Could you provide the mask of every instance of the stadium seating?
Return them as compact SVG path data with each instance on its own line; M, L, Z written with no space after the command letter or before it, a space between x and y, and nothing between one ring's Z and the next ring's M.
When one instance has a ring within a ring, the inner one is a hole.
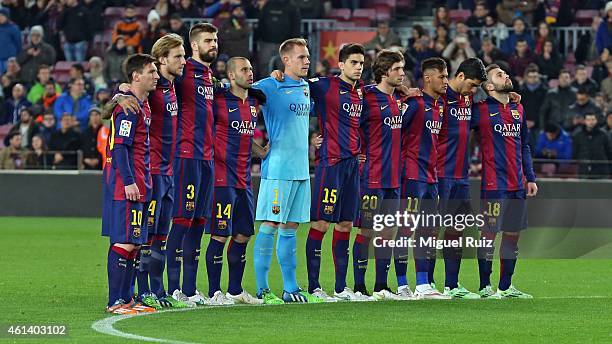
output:
M70 82L70 77L69 72L72 65L78 62L62 61L58 61L55 65L53 70L53 74L55 79L58 83L63 84ZM90 70L89 69L89 62L84 62L80 64L82 64L86 71Z
M332 9L330 13L327 17L330 19L335 19L341 21L349 21L351 18L351 10L347 8L340 8L338 9Z
M594 17L599 16L599 11L597 10L577 10L575 14L574 22L582 26L590 26L592 22Z
M372 22L376 17L376 11L375 9L367 8L362 8L358 9L355 9L353 13L352 21L356 23L357 26L369 26L373 23Z
M471 16L471 12L470 10L456 9L452 9L450 10L449 11L449 16L452 22L464 22Z

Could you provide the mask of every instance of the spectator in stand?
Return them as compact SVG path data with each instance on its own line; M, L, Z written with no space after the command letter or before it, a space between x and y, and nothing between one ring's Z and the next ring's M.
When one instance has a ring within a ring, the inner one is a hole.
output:
M40 134L38 134L33 136L32 141L32 146L31 151L28 151L25 155L25 169L31 169L46 170L51 168L53 164L53 155L48 152L47 146Z
M570 117L570 107L574 102L576 98L576 90L571 85L572 81L570 72L568 70L562 69L558 76L559 84L557 88L548 91L542 105L540 117L541 123L554 123L560 125L564 123L565 119Z
M440 25L444 25L448 28L451 24L450 15L449 17L448 9L444 6L440 6L436 8L435 9L434 20L433 25L434 27L438 27Z
M514 54L511 55L508 61L509 63L512 75L516 77L520 81L525 73L527 66L535 62L535 58L530 50L526 41L521 39L516 42L516 46Z
M52 66L56 61L56 53L54 48L50 44L43 42L43 37L44 35L42 26L38 26L31 27L28 39L30 43L23 48L17 58L18 62L21 66L20 78L29 85L35 83L39 66L42 65Z
M486 18L488 14L489 16L489 11L486 2L482 1L476 2L475 8L471 16L467 19L466 24L471 28L475 28L484 27L486 24Z
M7 146L0 151L0 169L8 170L19 169L23 169L24 161L24 155L25 151L21 145L21 134L17 131L10 131L5 140L9 143Z
M606 100L604 95L600 92L599 92L595 95L594 100L595 104L601 109L602 109L602 113L605 114L608 112L608 107L609 109L608 103Z
M8 60L12 57L16 57L20 52L22 48L22 44L21 33L19 27L10 21L10 10L5 7L0 7L0 45L3 49L0 49L0 74L4 74L7 69Z
M127 58L128 54L126 45L124 40L122 36L118 36L113 44L109 48L105 56L106 62L105 60L104 75L105 79L109 85L114 85L121 82L125 80L125 77L122 68L123 61ZM188 47L188 44L184 45Z
M605 161L612 160L612 146L609 135L597 126L598 119L596 114L587 114L582 128L575 133L573 137L573 145L574 159L587 161L579 164L579 175L583 178L608 178L610 173L609 168L609 164Z
M213 68L214 76L214 77L223 82L227 81L229 84L229 80L227 74L227 70L226 59L224 58L218 58L214 64L214 70Z
M65 113L75 117L82 132L87 128L89 119L88 112L93 104L90 96L86 93L84 88L85 86L83 79L71 79L69 85L69 90L61 95L56 101L54 107L54 111L56 118L60 122L60 126L64 125L60 120Z
M547 89L545 85L541 80L539 70L536 64L531 64L526 68L524 81L519 89L519 93L522 97L521 100L526 118L527 126L530 131L530 143L534 146L539 131L542 126L539 116L542 105L542 101L545 97L547 93Z
M161 24L161 27L167 27L169 24L169 19L173 9L171 4L169 0L157 0L157 1L152 9L152 11L154 11L159 15Z
M392 46L401 45L401 41L399 37L390 28L389 21L379 21L377 25L377 33L375 37L364 45L366 50L374 50L375 52L392 47Z
M603 125L604 121L603 116L603 112L601 108L599 108L588 92L588 88L583 85L577 89L575 101L569 108L569 116L567 116L562 124L563 128L569 132L573 132L581 123L585 119L587 114L595 114L597 117L599 125Z
M220 52L231 57L236 56L240 56L250 58L249 39L251 33L251 29L249 25L246 21L245 13L242 6L235 6L232 10L230 17L221 21L219 28Z
M84 67L81 63L77 63L70 66L69 73L70 79L82 79L85 83L85 91L92 97L95 92L95 88L94 84L90 78L86 76Z
M80 137L76 130L73 127L73 116L68 113L62 113L60 123L60 128L51 135L50 144L49 146L51 151L54 151L54 157L53 164L55 169L75 169L78 167L77 162L77 150L81 148L80 141Z
M472 34L469 30L469 28L465 23L461 22L457 22L455 25L455 37L459 35L464 35L467 37L471 47L476 51L480 50L481 46L481 44L479 36L477 35Z
M21 137L21 142L22 148L31 148L31 143L32 137L39 132L39 127L34 121L32 114L32 110L29 108L22 108L20 112L20 121L11 128L11 130L14 130L20 133Z
M281 43L287 39L297 37L301 37L301 18L299 10L291 0L268 0L263 5L260 11L258 25L255 35L258 45L258 64L257 73L262 77L267 77L270 72L269 67L269 63L272 58L278 55L278 49Z
M101 33L105 30L104 24L105 18L103 14L106 6L109 6L105 2L105 0L83 0L83 5L88 11L91 15L90 28L93 34L97 33Z
M327 77L331 75L330 66L328 60L318 60L315 66L315 77Z
M554 45L552 41L549 40L544 42L543 48L541 53L536 55L536 62L541 72L541 74L546 76L548 81L556 78L561 70L563 66L563 62L561 57L558 51L554 49Z
M20 83L22 82L21 77L21 67L17 61L17 57L10 57L7 62L7 69L4 75L5 75L10 79L12 83Z
M23 84L18 83L13 86L11 94L11 98L5 100L6 110L6 115L7 123L18 123L20 116L21 109L30 107L32 105L26 98L25 88Z
M414 45L418 39L419 39L424 36L427 36L427 32L425 30L422 26L417 24L412 26L411 35L411 36L408 40L408 46L407 50L410 54L414 56L415 54Z
M104 72L104 66L103 62L101 58L97 56L92 56L89 61L89 79L93 84L96 93L100 89L107 88L108 86L105 79L103 74Z
M513 22L512 26L514 31L510 33L507 39L505 39L502 43L501 49L504 54L511 55L516 47L516 43L520 40L526 41L529 48L533 49L535 45L533 38L527 29L525 21L521 18L516 18Z
M130 5L125 8L124 16L115 26L112 33L112 38L115 42L118 36L123 36L129 54L137 53L141 52L142 29L139 22L136 17L136 11L134 5Z
M604 79L601 83L601 90L606 98L607 101L610 102L612 101L612 59L610 59L606 62L606 66L608 71L608 77Z
M39 128L39 135L41 135L47 147L50 143L51 137L56 130L56 121L55 116L52 110L46 110L43 115L43 119L42 124Z
M176 6L174 11L182 17L180 18L201 18L202 14L195 3L191 0L179 0Z
M421 78L421 65L422 61L430 57L439 56L436 51L430 48L431 41L428 36L422 36L415 44L415 49L416 53L414 57L416 61L414 70L413 71L414 76L417 80Z
M304 19L319 19L323 17L324 13L324 8L322 0L301 0L297 1L294 1L300 11L301 17ZM348 6L349 9L352 6ZM359 7L354 7L357 8Z
M188 57L192 55L191 45L186 42L190 42L189 37L189 28L184 24L180 15L174 12L170 17L169 23L170 27L169 33L173 33L177 34L182 37L185 43L184 45L186 56Z
M450 61L450 67L448 73L453 75L458 68L460 64L468 58L476 57L476 54L470 45L467 35L458 34L455 38L446 48L443 52L442 56Z
M496 17L490 14L485 17L485 26L481 32L481 37L490 37L494 44L505 41L509 35L509 31L507 26L502 23L497 21Z
M575 71L575 80L571 85L577 89L581 87L585 88L590 97L594 97L599 90L599 86L593 79L589 78L587 68L583 65L577 65Z
M434 49L437 53L437 55L441 55L444 50L450 42L449 30L447 26L443 25L440 25L436 27L436 35L434 36L433 47Z
M496 11L500 22L501 22L507 25L514 25L513 20L517 17L523 18L526 23L533 24L533 19L534 13L538 7L538 0L525 0L521 1L513 0L503 0L496 6Z
M155 10L151 10L148 15L147 19L148 25L147 29L143 35L141 43L143 50L143 52L149 54L151 50L154 43L165 34L166 30L162 28L160 16Z
M58 20L58 28L63 35L65 39L63 50L67 61L74 61L81 62L85 61L88 45L93 33L90 28L91 16L88 10L80 4L78 0L65 0L65 6L62 10Z
M25 0L3 0L2 6L10 10L10 17L13 22L18 26L20 30L25 30L28 26L29 22L28 15L28 10L25 3Z
M572 159L572 140L568 133L563 130L556 124L552 123L546 125L543 132L540 133L535 148L535 158L554 159L560 159L567 160Z
M59 32L58 31L58 26L60 14L64 7L63 1L51 0L36 0L36 4L30 8L30 12L29 17L31 21L30 25L42 25L45 33L44 41L52 45L56 52L58 60L65 60Z
M535 44L534 53L538 55L542 54L544 50L544 45L547 41L551 42L555 51L558 51L558 44L555 37L551 34L550 27L545 21L538 23L538 30L536 34L535 40Z
M604 129L610 136L611 141L612 139L612 111L610 111L607 113L606 120L606 126L605 124Z
M607 60L609 56L612 49L612 1L608 1L605 6L605 15L600 24L597 31L596 36L596 46L598 54L602 57L602 60Z
M477 56L477 57L481 59L485 65L485 66L491 64L495 63L500 60L504 60L505 58L504 54L495 46L491 38L487 36L482 39L481 49Z
M85 169L94 170L100 170L102 167L102 161L101 156L97 149L97 141L98 133L102 125L101 111L100 108L94 107L89 110L89 124L86 130L81 134L81 148L83 152L83 164Z
M45 84L44 92L42 97L40 101L42 102L44 112L45 111L49 110L53 111L55 102L62 92L61 89L57 90L57 84L50 80Z
M95 102L95 107L103 108L111 99L111 94L109 89L101 89L96 92L94 103Z
M42 64L38 66L38 70L36 76L36 82L30 89L27 95L27 100L32 104L38 104L42 99L45 92L46 83L50 82L53 84L54 88L57 93L61 94L62 90L61 86L57 83L55 83L51 77L51 69L48 65Z

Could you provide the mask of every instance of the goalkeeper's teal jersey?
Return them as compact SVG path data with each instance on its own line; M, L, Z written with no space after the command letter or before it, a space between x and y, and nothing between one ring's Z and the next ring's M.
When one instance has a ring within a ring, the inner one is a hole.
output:
M264 92L266 96L266 103L262 107L266 127L270 144L270 150L262 165L262 178L268 179L291 180L309 180L309 136L310 95L309 87L306 81L302 79L297 81L285 76L284 82L279 82L270 77L255 83L253 87Z

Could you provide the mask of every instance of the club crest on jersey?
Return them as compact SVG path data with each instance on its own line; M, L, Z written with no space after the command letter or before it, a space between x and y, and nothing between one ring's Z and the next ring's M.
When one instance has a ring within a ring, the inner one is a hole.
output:
M334 205L326 205L324 208L324 214L328 215L333 214L334 210Z
M443 116L444 110L444 109L443 105L440 105L439 108L439 116Z
M140 237L141 233L141 228L134 228L132 233L134 238L136 238Z
M187 201L186 204L186 210L189 211L193 211L195 208L195 202L193 201Z
M227 229L227 221L225 220L219 220L218 223L217 227L219 230L223 230Z
M520 114L518 110L511 110L511 114L514 119L519 120L520 118Z
M154 225L154 221L155 221L154 217L150 216L149 216L147 221L147 225L150 227Z
M363 98L362 90L359 88L358 87L356 91L360 100L361 99Z
M144 121L147 126L150 126L151 120L151 118L150 117L146 117L145 116Z
M257 117L257 108L254 106L250 106L250 110L252 118L253 117Z
M466 95L465 97L464 95L464 102L466 107L469 107L470 105L470 97Z
M305 96L308 97L309 97L309 92L307 87L303 87L303 91Z
M274 215L278 215L280 212L280 206L278 205L273 205L272 208L272 212Z
M131 130L132 122L127 120L122 120L120 124L120 127L118 135L120 136L129 137Z

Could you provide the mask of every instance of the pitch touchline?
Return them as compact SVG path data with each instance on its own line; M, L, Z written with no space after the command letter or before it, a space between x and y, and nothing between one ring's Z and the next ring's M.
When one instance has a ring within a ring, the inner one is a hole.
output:
M252 307L252 305L232 305L228 306L209 306L192 308L164 310L151 313L142 313L134 315L125 315L111 316L94 322L91 327L94 330L102 334L136 340L150 342L177 344L199 344L192 342L188 342L142 336L121 331L114 328L114 325L120 321L131 318L164 313L173 312L180 312L197 310L230 307ZM559 297L538 297L533 299L533 301L544 299L546 300L551 299L611 299L612 296L561 296ZM271 306L262 306L266 308Z

